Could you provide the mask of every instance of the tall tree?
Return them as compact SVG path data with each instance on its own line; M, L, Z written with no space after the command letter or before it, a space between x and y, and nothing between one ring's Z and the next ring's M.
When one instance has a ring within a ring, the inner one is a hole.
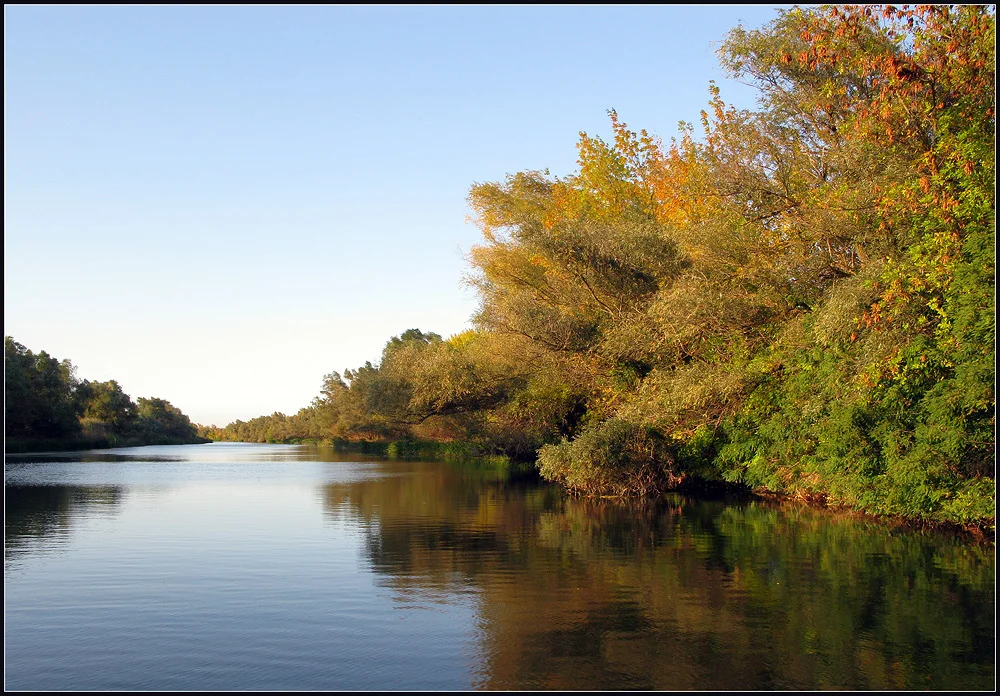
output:
M5 336L5 434L9 437L38 438L54 438L70 436L80 431L74 400L76 381L72 364L67 359L60 362L44 351L36 354L9 336Z

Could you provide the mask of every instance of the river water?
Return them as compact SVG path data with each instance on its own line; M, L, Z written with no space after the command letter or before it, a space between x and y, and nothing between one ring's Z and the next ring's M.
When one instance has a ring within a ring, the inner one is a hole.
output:
M215 444L8 457L5 468L5 687L18 690L542 690L908 689L985 690L995 687L995 548L938 533L902 531L880 522L808 508L745 500L700 500L675 496L647 506L578 499L526 477L514 478L486 465L364 459L310 446Z

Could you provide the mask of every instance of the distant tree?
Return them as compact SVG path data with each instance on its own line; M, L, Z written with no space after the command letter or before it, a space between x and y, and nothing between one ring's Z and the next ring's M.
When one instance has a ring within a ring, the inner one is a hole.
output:
M184 440L194 438L197 434L197 430L188 417L177 408L165 400L157 398L145 398L141 397L137 399L136 408L137 421L136 430L150 438L170 440Z

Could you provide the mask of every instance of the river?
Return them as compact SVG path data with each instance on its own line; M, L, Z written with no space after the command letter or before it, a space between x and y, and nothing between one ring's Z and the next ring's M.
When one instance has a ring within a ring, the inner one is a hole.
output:
M671 495L653 505L569 498L556 488L482 464L377 460L309 446L216 443L8 457L5 464L5 607L6 689L21 690L704 690L896 689L991 690L995 687L995 547L950 535L899 529L883 522L811 508L756 500L695 499Z

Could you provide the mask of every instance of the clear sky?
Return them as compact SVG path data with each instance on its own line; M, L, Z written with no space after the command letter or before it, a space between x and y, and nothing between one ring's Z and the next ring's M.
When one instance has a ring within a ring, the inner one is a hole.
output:
M279 411L292 414L318 394L324 373L376 362L385 341L411 327L448 336L468 328L477 297L462 285L468 249L479 241L479 231L466 221L469 186L531 168L562 176L574 172L579 131L610 138L609 108L633 129L645 128L669 142L681 120L697 123L713 78L727 101L750 108L754 92L725 78L714 52L730 28L760 26L778 15L772 6L641 6L595 6L5 7L5 98L4 333L33 350L72 360L81 379L117 380L131 397L164 397L199 423L221 425Z

